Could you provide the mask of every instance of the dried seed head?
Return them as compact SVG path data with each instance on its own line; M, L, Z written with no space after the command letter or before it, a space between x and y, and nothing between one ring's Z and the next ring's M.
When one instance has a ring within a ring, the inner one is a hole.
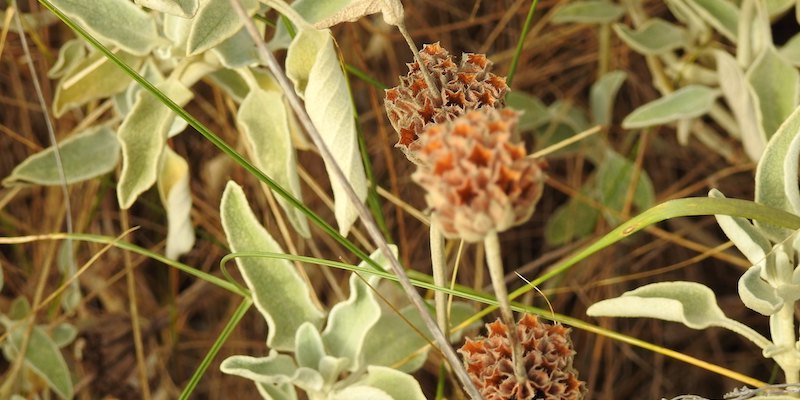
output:
M503 98L508 91L505 79L489 72L492 64L484 54L463 53L460 65L456 65L452 57L437 43L425 45L419 54L437 86L432 92L428 87L417 62L408 64L409 72L406 76L400 78L400 85L385 91L385 107L393 127L399 134L399 140L396 146L401 148L413 162L417 162L414 152L416 141L427 124L440 123L462 115L465 111L485 107L498 108L502 106Z
M438 224L444 235L450 238L460 238L472 242L481 240L491 232L499 232L526 221L533 212L542 192L544 176L538 161L528 158L523 145L510 142L518 120L518 112L507 109L482 108L470 111L454 120L428 126L418 140L418 169L411 177L426 190L426 202L431 209L433 222Z
M534 316L526 313L517 326L518 336L523 350L524 366L527 372L527 381L519 382L514 374L511 347L507 333L507 326L499 320L486 325L488 332L487 337L474 340L467 338L465 343L459 351L464 358L467 371L485 399L490 400L512 399L523 400L535 399L554 400L575 400L583 398L586 392L585 383L579 380L573 365L574 352L569 335L569 329L559 324L553 325L541 322Z

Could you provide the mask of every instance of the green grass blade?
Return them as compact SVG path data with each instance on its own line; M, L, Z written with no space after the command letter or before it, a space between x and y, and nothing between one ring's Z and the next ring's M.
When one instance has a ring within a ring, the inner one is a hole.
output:
M510 87L517 69L526 37L530 30L533 18L538 1L539 0L533 0L528 12L523 28L522 32L518 41L509 71L506 78L506 84Z
M389 88L388 86L382 83L375 78L368 74L364 71L354 66L349 64L345 64L345 68L348 73L358 78L379 90L385 90Z
M751 386L759 387L765 385L765 383L745 375L655 344L613 331L578 319L520 303L514 302L511 307L516 311L534 314L546 319L563 323L572 327L590 332L667 356L730 378ZM473 318L465 321L459 326L453 328L453 332L462 329L488 313L484 310L493 310L498 306L498 302L490 295L458 284L453 289L433 285L431 276L411 271L413 276L411 280L414 286L425 289L441 291L465 299L485 304L489 307L476 314L477 318ZM387 280L396 281L397 277L387 272L381 272L344 263L311 257L288 255L279 253L259 252L243 252L226 255L219 263L224 264L238 257L256 257L281 258L293 261L297 261L307 264L342 269L357 273L375 275ZM800 227L800 217L793 216L795 224ZM705 214L687 214L691 215L707 215Z
M70 239L76 241L80 241L110 245L117 248L139 254L159 262L226 290L243 297L247 297L250 295L234 283L197 269L193 267L168 258L164 256L115 237L91 234L79 233L54 233L40 235L17 237L5 237L0 244L15 244L24 243L42 240L59 240Z
M653 224L669 219L679 217L713 215L717 214L733 216L756 220L760 222L795 230L800 229L800 216L778 209L762 205L751 201L737 199L696 197L671 200L653 207L624 223L595 242L581 250L571 257L554 266L542 275L531 281L529 285L524 286L516 290L509 295L510 299L514 299L532 290L548 280L563 273L576 264L597 252ZM474 320L481 318L497 308L488 307L475 315Z
M197 368L178 399L182 400L189 399L200 380L230 335L241 320L252 304L252 299L246 297L234 312L229 321L225 326Z
M353 254L368 263L374 268L381 269L367 254L342 235L315 213L299 201L241 155L228 145L201 123L165 95L153 85L130 67L124 63L114 54L81 27L71 20L47 0L39 0L40 3L51 11L68 26L109 59L121 68L150 93L155 96L208 140L246 170L258 179L268 185L273 191L302 212L314 223L327 234L338 242Z

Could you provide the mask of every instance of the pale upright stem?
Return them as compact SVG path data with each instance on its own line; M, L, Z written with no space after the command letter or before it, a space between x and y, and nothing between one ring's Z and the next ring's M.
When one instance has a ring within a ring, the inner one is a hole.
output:
M484 240L484 244L486 252L486 258L492 284L501 312L501 316L508 329L508 337L511 344L515 375L518 381L522 382L527 379L527 374L524 368L524 364L522 356L522 349L517 334L516 324L511 307L507 289L504 278L504 271L499 240L496 232L491 232Z
M416 291L399 260L395 257L369 211L358 197L347 179L333 154L323 141L320 134L312 122L302 102L273 54L269 52L258 32L253 21L246 13L238 0L230 0L231 5L244 23L245 30L254 42L258 53L262 61L272 73L283 90L291 107L294 111L300 123L309 135L326 164L331 166L332 178L340 182L353 205L356 209L370 237L389 262L392 272L396 275L401 286L415 308L419 311L425 325L431 333L435 342L455 373L470 398L475 399L481 399L481 395L467 373L461 360L452 347L444 333L440 330L427 309L427 305ZM269 3L273 3L280 0L270 0Z
M430 245L432 269L433 280L435 285L441 287L445 287L447 283L446 270L446 260L444 248L445 240L440 228L437 223L432 221L430 228ZM434 299L437 322L442 332L449 333L449 327L447 315L447 297L445 293L436 289L434 292Z

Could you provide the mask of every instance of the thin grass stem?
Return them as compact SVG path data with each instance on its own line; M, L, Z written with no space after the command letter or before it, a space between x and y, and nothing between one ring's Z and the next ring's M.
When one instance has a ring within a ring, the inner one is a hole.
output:
M533 0L528 12L523 28L522 32L518 41L506 79L507 85L510 87L512 83L518 67L525 41L527 35L530 31L538 0Z
M184 400L189 399L200 380L230 335L249 309L253 302L251 298L246 296L234 312L229 321L225 326L195 371L179 397L180 400Z

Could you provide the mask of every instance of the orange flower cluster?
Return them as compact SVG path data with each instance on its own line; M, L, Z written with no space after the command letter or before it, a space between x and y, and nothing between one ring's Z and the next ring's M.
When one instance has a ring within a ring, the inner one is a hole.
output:
M453 57L437 43L424 45L419 55L437 86L433 91L429 89L417 62L408 64L409 71L407 75L401 78L398 86L387 90L385 94L385 108L393 127L399 134L399 140L396 146L401 148L413 162L418 162L414 157L415 143L425 127L433 123L441 123L462 115L465 111L485 107L500 108L503 103L503 98L508 91L505 79L489 72L493 64L482 54L464 53L459 66L454 62Z
M523 349L524 364L528 379L523 382L518 382L515 376L510 343L508 339L508 328L500 320L486 325L489 336L475 340L467 338L465 343L459 351L464 357L467 370L479 390L486 400L504 400L508 399L527 400L537 399L550 400L575 400L583 398L586 392L585 383L579 380L573 365L574 352L569 335L569 329L559 324L551 325L540 321L534 316L527 314L517 323L517 334Z
M412 178L425 189L428 206L433 210L432 217L446 237L459 238L469 241L480 241L492 232L499 232L526 221L532 214L543 190L544 175L539 162L527 157L524 145L512 142L513 132L518 122L518 113L509 109L501 110L486 107L480 110L474 110L445 123L429 125L419 138L416 156L419 160L418 167Z

